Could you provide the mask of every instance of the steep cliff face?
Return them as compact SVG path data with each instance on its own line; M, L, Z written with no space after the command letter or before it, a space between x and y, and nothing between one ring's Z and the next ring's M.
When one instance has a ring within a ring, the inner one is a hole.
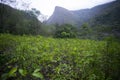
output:
M61 7L56 6L52 16L48 19L47 24L59 24L59 25L67 23L70 24L77 25L77 22L80 20L78 18L79 16L68 10Z

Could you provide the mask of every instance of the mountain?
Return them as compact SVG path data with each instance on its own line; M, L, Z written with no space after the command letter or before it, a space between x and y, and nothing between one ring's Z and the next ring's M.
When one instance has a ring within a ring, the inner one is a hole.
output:
M95 23L96 26L98 24L111 25L115 22L116 24L116 22L120 24L120 17L119 19L120 15L119 13L120 9L120 2L118 1L114 1L116 2L112 2L107 4L102 5L92 8L90 14L93 15L91 14L96 15L94 17L92 16L91 18L93 22L91 23Z
M0 33L5 33L20 34L39 34L40 31L41 33L40 28L42 23L36 18L38 17L34 17L36 16L30 11L24 11L15 9L7 5L0 3Z
M76 25L79 20L78 16L79 18L79 16L68 10L64 8L57 6L56 6L52 16L51 16L47 22L47 24L56 24L56 23L60 25L62 24L69 23L67 24L72 24Z
M94 7L90 9L85 9L73 11L68 10L57 6L54 11L53 15L48 19L47 24L61 24L59 25L67 23L79 26L86 22L92 24L90 25L102 24L104 21L104 24L111 24L111 23L120 21L120 17L119 19L120 13L119 15L120 7L120 2L119 0L117 1L112 2L105 4L104 4Z

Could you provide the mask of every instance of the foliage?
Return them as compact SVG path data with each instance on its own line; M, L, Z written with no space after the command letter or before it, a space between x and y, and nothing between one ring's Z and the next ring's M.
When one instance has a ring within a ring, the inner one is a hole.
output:
M40 70L41 69L37 69L31 74L34 76L38 78L43 79L43 75L39 72Z
M15 3L17 1L15 0L1 0L0 2L3 3Z
M8 78L12 77L16 77L16 75L17 67L12 68L8 73L6 73L2 74L1 78L2 80L6 80Z
M19 72L22 76L26 76L27 72L26 70L20 69L19 68Z
M40 12L40 11L35 8L30 9L32 10L28 10L24 11L26 12L31 16L33 16L37 18L41 13Z
M77 28L72 26L73 25L68 24L64 24L60 26L55 26L57 27L56 30L55 35L53 35L57 38L73 38L77 37Z
M84 23L84 24L80 26L79 33L79 37L83 39L90 39L90 37L94 36L90 34L93 32L91 27L90 27L88 23Z
M38 20L36 17L39 13L40 12L34 9L35 10L31 11L31 13L26 11L23 11L11 8L11 7L4 4L0 3L0 18L1 16L0 23L0 33L9 33L22 35L25 34L30 34L35 35L40 34L41 26L42 23L39 21Z
M41 31L40 35L45 36L54 36L56 29L57 28L53 25L47 25L43 23L41 27Z
M119 66L120 60L120 46L120 42L116 40L113 38L108 38L107 40L103 41L88 40L72 39L59 39L47 38L39 36L29 36L25 35L21 36L17 36L8 34L0 34L0 75L2 75L2 79L17 80L29 80L31 79L36 80L40 79L45 80L91 80L119 80L119 76L120 72L119 70L120 64ZM11 76L8 76L9 72Z

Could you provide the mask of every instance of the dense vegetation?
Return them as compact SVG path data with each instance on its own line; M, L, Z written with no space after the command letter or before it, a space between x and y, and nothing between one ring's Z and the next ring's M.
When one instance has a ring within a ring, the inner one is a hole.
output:
M0 34L0 72L1 78L2 80L6 79L11 80L26 80L30 79L37 80L83 80L119 80L120 69L120 49L120 42L119 42L111 37L103 41L88 40L72 39L59 39L47 38L40 36L29 36L25 35L21 36L17 36L8 34Z
M37 18L40 13L40 12L35 9L23 11L24 10L18 10L11 7L2 3L0 3L0 80L120 80L120 45L120 32L119 34L120 28L120 23L119 12L120 8L119 7L119 3L114 2L115 5L114 5L112 9L107 9L109 8L104 5L105 9L104 13L94 17L93 19L87 22L81 23L83 24L78 27L77 26L70 24L66 24L58 25L60 24L50 25L46 25L46 22L40 22ZM11 0L0 0L4 2L9 1L12 3ZM112 3L109 5L108 6L112 5ZM102 8L98 7L99 8L102 10Z
M35 34L40 34L41 22L40 23L34 15L33 15L31 11L22 11L14 9L6 5L0 3L0 19L1 17L0 22L0 33L5 33L20 34L30 34L35 35L33 34L37 35Z
M59 26L61 25L56 25L56 29L54 35L55 38L74 38L78 37L78 33L77 35L78 31L77 28L69 24L62 24L64 25Z

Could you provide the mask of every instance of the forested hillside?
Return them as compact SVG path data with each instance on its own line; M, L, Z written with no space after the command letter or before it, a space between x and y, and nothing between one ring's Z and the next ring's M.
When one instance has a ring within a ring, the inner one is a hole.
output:
M120 4L119 6L120 2L118 1L116 1L111 3L101 6L102 7L98 6L98 9L99 7L101 12L98 13L100 13L99 16L95 16L90 22L89 20L89 23L93 29L95 32L96 30L96 34L98 32L102 35L106 36L109 35L113 35L119 37L120 37L120 17L119 19L120 15L119 13L120 9ZM96 9L97 11L97 8Z
M29 11L26 11L18 10L4 4L0 3L0 33L5 33L20 34L40 34L41 26L42 25L40 21L38 20L37 19L33 13Z

